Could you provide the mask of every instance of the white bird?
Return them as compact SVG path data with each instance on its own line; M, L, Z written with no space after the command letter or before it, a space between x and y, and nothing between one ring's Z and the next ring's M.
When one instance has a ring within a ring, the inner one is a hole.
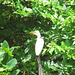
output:
M30 32L30 34L33 34L37 36L37 40L35 46L35 53L37 57L38 64L39 68L38 67L39 73L39 75L43 75L41 62L40 58L40 54L42 50L44 45L44 41L41 37L41 35L39 31L38 30L36 31Z

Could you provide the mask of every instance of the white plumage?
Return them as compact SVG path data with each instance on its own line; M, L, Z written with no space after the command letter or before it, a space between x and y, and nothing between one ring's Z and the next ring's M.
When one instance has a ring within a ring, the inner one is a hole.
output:
M41 35L39 31L38 30L36 31L30 32L30 34L33 34L37 36L37 40L35 46L35 53L37 57L38 67L38 71L39 71L38 75L43 75L41 62L40 58L40 54L42 50L44 45L44 41L41 37Z
M37 40L35 46L35 52L36 56L39 56L42 50L44 45L44 41L41 37L41 35L39 31L38 30L36 31L30 32L30 34L33 34L37 36Z
M44 44L44 40L41 38L37 38L37 40L35 46L35 52L36 56L39 56L43 48Z

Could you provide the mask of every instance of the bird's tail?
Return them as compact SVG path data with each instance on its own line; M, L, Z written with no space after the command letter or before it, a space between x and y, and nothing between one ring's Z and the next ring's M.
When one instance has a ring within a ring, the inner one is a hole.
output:
M39 75L43 75L42 68L41 59L40 61L40 56L37 56L38 67Z

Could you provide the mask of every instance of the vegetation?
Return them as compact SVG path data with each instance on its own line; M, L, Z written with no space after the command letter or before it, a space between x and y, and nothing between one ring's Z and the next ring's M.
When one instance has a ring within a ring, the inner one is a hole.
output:
M30 30L31 31L39 30L40 31L45 42L44 47L41 54L41 58L42 62L43 70L44 75L75 75L75 4L74 0L0 0L0 75L38 75L38 67L35 54L34 49L36 38L36 37L29 34Z

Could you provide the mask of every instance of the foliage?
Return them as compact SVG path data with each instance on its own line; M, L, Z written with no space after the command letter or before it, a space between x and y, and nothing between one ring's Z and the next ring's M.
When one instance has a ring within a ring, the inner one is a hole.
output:
M35 36L33 36L29 35L29 31L39 30L40 31L45 42L44 48L41 54L41 58L43 67L43 73L46 75L54 75L52 74L61 75L73 75L75 74L74 69L75 71L75 64L74 66L75 58L75 20L75 4L74 0L0 0L0 36L0 42L2 42L4 43L1 43L0 52L0 74L5 75L5 74L10 75L26 74L27 75L37 75L38 73L37 67L38 67L34 50L35 41ZM10 43L8 44L10 45L8 45L7 41ZM13 63L11 62L16 61ZM3 40L8 40L6 41Z
M12 71L14 67L15 67L17 63L17 59L12 57L15 55L12 55L13 50L14 52L14 47L9 48L9 46L7 42L8 41L3 41L5 42L1 43L0 52L0 72L1 70L0 75L8 74L7 75L11 74L10 73L10 71ZM3 72L4 70L5 72L6 73Z
M47 66L48 68L52 69L52 71L58 71L58 75L62 74L61 75L64 75L64 74L69 75L69 74L75 74L74 69L75 67L74 66L75 66L74 64L75 61L74 60L75 60L75 52L74 51L75 50L75 45L71 45L69 40L66 40L65 42L61 42L61 45L60 46L56 44L55 42L52 42L47 45L48 49L45 49L45 51L43 51L43 53L42 53L44 55L46 54L46 50L49 56L50 56L50 61L49 60L47 62L46 61L44 62L46 67ZM56 61L56 60L59 60L59 61ZM48 65L47 65L48 62ZM72 62L71 62L72 61ZM51 63L50 62L51 62Z

